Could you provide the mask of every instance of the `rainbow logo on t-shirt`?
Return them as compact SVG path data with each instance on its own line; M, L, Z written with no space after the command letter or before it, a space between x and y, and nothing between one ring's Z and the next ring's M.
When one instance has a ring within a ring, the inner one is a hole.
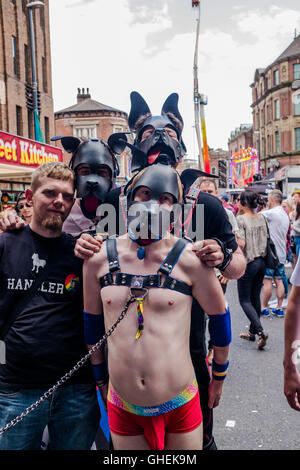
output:
M70 274L66 277L65 282L65 287L68 292L75 290L79 284L80 281L78 276L75 274Z

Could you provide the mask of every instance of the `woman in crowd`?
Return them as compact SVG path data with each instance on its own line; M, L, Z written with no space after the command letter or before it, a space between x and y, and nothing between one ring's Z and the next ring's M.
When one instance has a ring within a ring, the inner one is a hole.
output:
M236 219L238 224L237 241L243 252L247 261L247 267L245 273L237 282L239 299L241 306L250 322L250 327L248 332L239 334L241 338L251 341L255 341L255 336L258 335L258 348L263 349L266 343L268 336L264 331L260 320L261 310L261 305L260 296L266 267L264 259L266 252L268 232L266 223L264 218L261 214L256 212L257 208L261 201L259 195L249 190L245 190L240 196L239 200L240 208L239 214Z
M17 196L15 209L18 216L19 216L24 220L26 224L29 224L31 220L32 214L32 208L26 201L25 192L20 192Z

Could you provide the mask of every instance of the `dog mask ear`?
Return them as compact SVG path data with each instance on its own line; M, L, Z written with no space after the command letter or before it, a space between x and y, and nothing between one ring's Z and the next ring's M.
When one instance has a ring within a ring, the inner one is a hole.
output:
M177 93L171 93L165 101L162 108L161 114L164 115L168 113L172 113L180 122L183 129L184 124L183 119L179 111L178 107L178 103L179 97Z
M56 136L51 138L51 141L61 140L61 142L65 150L69 153L74 153L78 147L81 142L81 140L75 137L71 136Z
M130 93L131 104L131 108L128 119L129 128L134 131L137 120L142 116L146 115L150 113L151 115L151 112L146 102L142 96L138 93L138 92L134 91Z
M180 178L184 186L186 192L190 187L191 187L196 179L202 176L202 177L211 178L219 178L218 176L201 171L203 170L189 168L189 169L184 170L181 174Z
M132 134L129 132L121 132L119 133L115 133L110 135L108 139L108 144L112 151L118 155L120 155L125 149L128 143L126 134Z

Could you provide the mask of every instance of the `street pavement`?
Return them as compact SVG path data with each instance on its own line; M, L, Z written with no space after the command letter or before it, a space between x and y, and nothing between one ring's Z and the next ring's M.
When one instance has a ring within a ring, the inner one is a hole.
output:
M214 411L214 435L219 450L295 450L300 449L300 445L298 433L300 429L300 413L290 408L283 393L283 368L282 364L284 343L284 319L272 316L268 317L262 317L262 323L265 330L270 336L263 351L258 350L256 342L250 342L239 338L239 333L248 331L249 322L239 304L237 292L237 281L230 281L227 288L226 297L231 310L232 326L232 340L229 359L230 363L229 372L224 384L222 398L220 404ZM275 298L275 288L271 298Z

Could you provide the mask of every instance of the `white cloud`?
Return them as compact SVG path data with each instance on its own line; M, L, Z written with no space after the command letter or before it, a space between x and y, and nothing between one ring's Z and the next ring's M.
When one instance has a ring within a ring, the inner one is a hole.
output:
M157 43L164 33L169 31L173 23L166 1L162 5L164 14L159 14L159 8L147 21L146 10L139 9L143 21L135 22L136 13L129 11L127 0L118 0L117 4L102 0L86 3L73 9L69 8L75 0L56 2L53 8L50 3L53 82L55 110L74 104L78 87L89 87L93 98L104 103L128 112L130 105L129 95L132 90L137 90L144 96L154 114L159 113L163 102L168 95L175 91L180 94L179 108L185 122L184 137L190 155L194 157L195 145L193 103L193 61L196 23L191 21L190 32L172 35L161 50L157 47ZM272 7L266 14L259 10L252 10L250 1L248 13L237 10L229 20L234 20L236 27L230 32L214 28L201 32L199 43L199 91L208 95L208 104L205 108L208 143L211 147L226 147L230 131L244 122L252 122L250 85L253 81L255 68L268 66L292 41L294 27L300 23L300 11L276 7ZM149 46L149 37L154 39Z

